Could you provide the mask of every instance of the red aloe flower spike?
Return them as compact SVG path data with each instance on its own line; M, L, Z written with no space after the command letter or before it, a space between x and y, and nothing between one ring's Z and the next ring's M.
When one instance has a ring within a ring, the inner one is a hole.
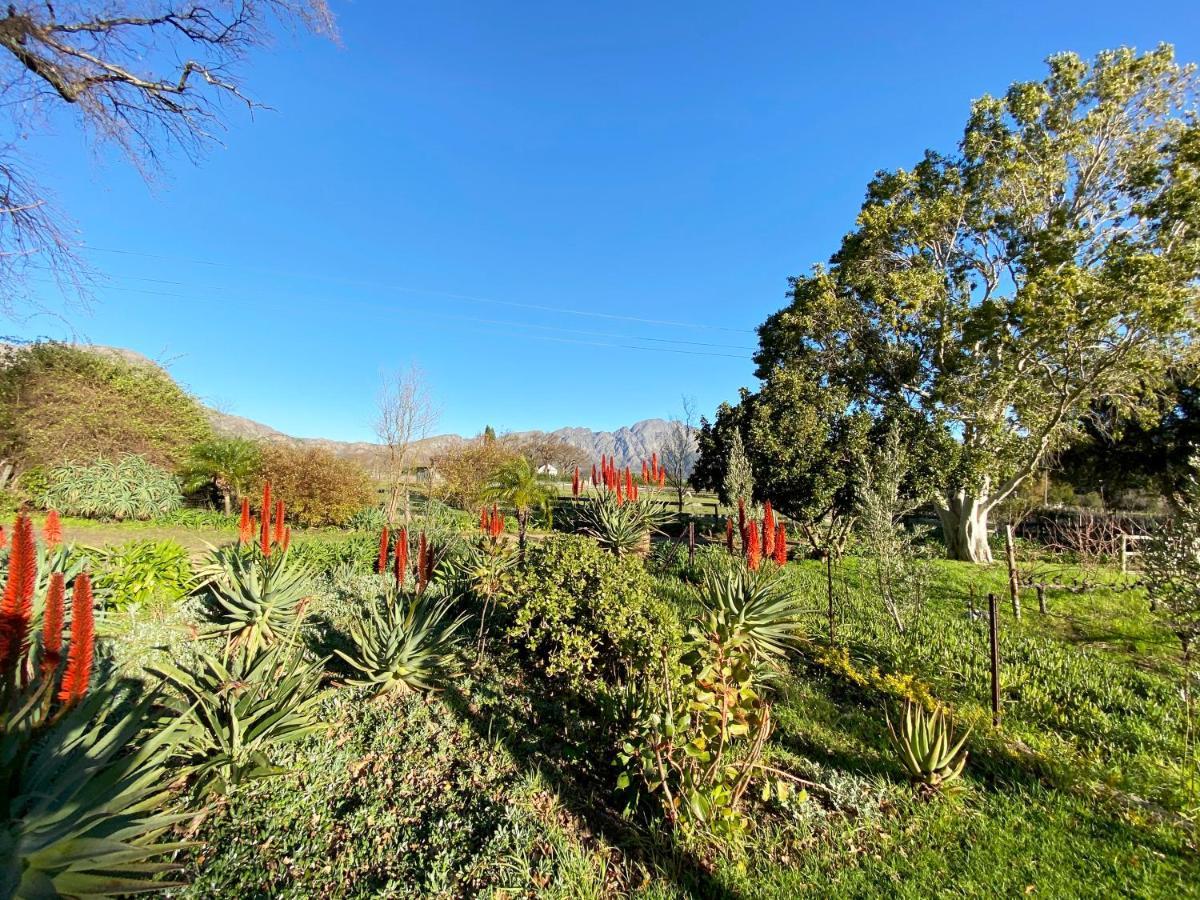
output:
M239 524L239 544L247 544L252 540L253 532L253 523L250 514L250 507L249 498L243 497L241 507L241 512Z
M47 677L56 670L61 659L62 637L64 614L65 582L63 573L56 572L51 574L46 597L42 635L42 657L40 667L42 677Z
M401 529L396 541L395 568L395 577L398 588L403 586L407 573L408 553L408 535L406 529Z
M594 488L599 485L597 470L597 466L593 463L591 471L591 481ZM0 544L0 548L4 545Z
M63 677L58 698L62 702L71 703L81 699L87 690L92 669L94 645L93 598L89 574L85 572L75 578L72 602L71 641L69 646L67 665Z
M283 499L278 499L275 504L274 542L281 545L285 526L284 522L285 516L285 505Z
M489 512L486 506L481 507L480 524L481 531L486 534L490 532L490 519Z
M581 488L580 468L577 465L574 470L572 485L572 492L574 497L579 497Z
M758 569L761 561L761 553L757 523L751 522L748 528L748 542L746 554L746 559L749 569L753 571Z
M270 541L271 531L271 495L270 482L264 484L261 508L260 539L260 549L264 556L269 556L271 551Z
M291 534L290 526L285 526L282 541L282 549L286 552L290 546Z
M726 541L727 549L730 554L734 554L734 529L732 517L727 517L726 526Z
M632 492L631 499L636 502L638 500L639 492L638 486L636 482L631 485L632 487Z
M51 548L57 547L62 541L62 528L59 514L56 509L50 509L47 514L43 527L43 533L46 544Z
M618 505L623 505L625 499L623 491L622 486L618 480L615 488L616 494L616 498Z
M627 497L633 500L634 487L633 478L631 470L627 467L625 471L625 489Z
M785 523L781 520L778 524L774 544L774 556L775 562L781 566L785 565L787 561L787 537Z
M651 471L657 479L659 470L659 466L657 453L653 451L651 459Z
M32 523L28 515L18 515L14 522L7 581L0 605L0 683L6 682L9 676L17 672L25 647L32 610L32 601L37 579L37 552Z
M665 486L666 480L666 472L665 468L659 470L658 482L658 486L661 488Z
M376 569L379 574L386 573L388 567L389 547L389 530L387 526L384 526L381 532Z
M775 532L773 527L769 528L765 517L761 525L761 542L763 557L768 559L773 557L774 547L774 538Z

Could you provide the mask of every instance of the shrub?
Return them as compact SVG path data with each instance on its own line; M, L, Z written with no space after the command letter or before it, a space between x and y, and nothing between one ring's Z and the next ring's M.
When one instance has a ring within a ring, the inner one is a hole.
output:
M475 440L445 451L433 459L432 466L440 479L437 488L440 494L445 500L461 509L473 511L477 510L484 498L489 484L503 467L518 457L515 451L500 441L481 437Z
M327 575L340 570L349 570L365 574L373 571L378 552L378 532L370 534L340 535L332 536L302 535L293 539L288 552L290 559L295 563L318 575Z
M315 447L295 447L277 445L264 448L261 475L264 481L270 482L277 496L287 497L289 517L303 526L344 525L360 510L374 499L374 488L365 471L356 463Z
M193 571L187 551L178 543L168 540L153 541L143 540L107 547L89 554L95 573L96 597L108 606L117 609L175 602L189 593L193 586Z
M41 507L83 517L145 520L169 513L179 508L182 500L177 480L162 469L140 456L127 456L114 463L101 459L88 464L66 464L48 472L45 488L35 495L35 500Z
M130 361L114 353L47 342L24 347L9 356L0 368L0 458L17 459L19 471L34 466L50 467L133 453L173 471L182 461L188 447L211 436L211 428L203 407L175 383L165 371L148 361Z
M639 560L612 556L587 538L555 535L542 544L528 548L526 565L515 573L503 607L509 616L506 637L521 650L529 652L543 675L575 691L602 683L636 680L648 671L658 671L665 654L673 657L680 639L680 627L673 610L653 594L651 580Z

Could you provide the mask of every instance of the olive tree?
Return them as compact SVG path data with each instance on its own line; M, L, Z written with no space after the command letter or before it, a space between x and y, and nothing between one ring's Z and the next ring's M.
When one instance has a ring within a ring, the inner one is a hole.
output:
M1200 270L1200 140L1193 69L1176 63L1170 46L1139 55L1125 48L1101 53L1090 63L1069 52L1051 57L1044 80L1014 83L1002 97L986 96L974 103L962 140L953 155L930 152L912 169L880 172L870 184L857 222L827 266L791 280L791 303L760 326L759 378L790 370L822 388L845 391L850 407L880 416L899 409L920 415L931 445L940 451L941 486L935 500L950 558L988 563L987 516L1074 435L1097 399L1132 410L1186 349L1194 332Z

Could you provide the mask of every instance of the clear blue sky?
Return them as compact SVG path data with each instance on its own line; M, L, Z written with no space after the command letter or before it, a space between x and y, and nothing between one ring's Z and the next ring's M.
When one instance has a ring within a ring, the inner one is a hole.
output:
M72 320L88 340L133 348L162 361L201 398L294 434L366 440L380 371L416 362L423 367L444 411L439 430L473 434L489 423L501 430L583 425L601 430L676 411L685 392L707 413L752 380L753 328L784 302L786 278L827 257L851 223L873 171L912 164L926 147L953 148L973 98L1043 74L1042 58L1053 52L1173 42L1181 59L1200 60L1200 3L1187 2L730 4L394 3L331 0L340 22L343 46L288 36L244 67L247 89L275 109L250 117L230 107L230 129L197 168L177 157L152 187L121 160L90 152L65 118L35 144L38 170L77 224L97 268L108 275L91 315ZM17 328L19 335L62 335L62 327L47 318Z

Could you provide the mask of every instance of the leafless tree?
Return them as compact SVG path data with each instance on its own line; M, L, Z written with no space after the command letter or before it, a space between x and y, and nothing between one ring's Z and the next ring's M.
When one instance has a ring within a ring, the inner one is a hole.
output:
M8 141L0 140L0 313L16 317L31 299L28 276L47 270L75 300L86 298L88 269L77 254L66 223L22 165L18 142L43 124L46 113L62 103L77 113L80 126L96 144L114 144L146 177L155 172L167 151L179 149L192 161L222 127L224 102L232 99L252 110L260 105L246 94L235 70L252 49L267 43L273 25L300 26L335 38L334 19L324 0L214 0L206 3L165 0L115 0L10 3L0 17L0 106L7 115Z
M668 424L667 432L659 452L662 464L666 470L668 478L677 495L678 512L682 515L684 508L684 498L690 476L694 467L697 454L696 431L695 425L696 417L694 397L682 396L682 417L672 417Z
M388 487L387 517L389 521L395 521L401 497L403 498L404 520L407 525L411 518L410 493L407 469L411 463L414 444L428 436L440 416L440 411L434 402L422 370L414 364L405 369L383 375L377 401L377 415L374 426L375 432L386 450L386 466L385 477Z

